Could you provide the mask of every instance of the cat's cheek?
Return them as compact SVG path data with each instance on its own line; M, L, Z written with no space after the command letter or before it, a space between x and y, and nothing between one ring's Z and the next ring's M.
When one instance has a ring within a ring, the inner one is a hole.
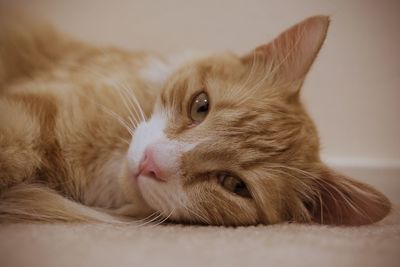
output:
M172 218L174 218L182 216L182 212L189 203L189 199L187 194L185 192L180 180L178 179L173 179L166 183L160 183L155 180L145 176L140 175L137 180L138 186L144 200L151 208L160 212L165 216L169 216Z

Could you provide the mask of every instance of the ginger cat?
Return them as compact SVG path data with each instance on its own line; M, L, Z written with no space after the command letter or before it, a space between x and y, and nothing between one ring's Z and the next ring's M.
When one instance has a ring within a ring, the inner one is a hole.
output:
M187 223L237 226L241 225L272 224L286 221L343 225L361 225L375 222L381 219L389 212L391 205L386 197L371 187L334 172L321 162L319 154L319 141L315 127L300 101L300 88L325 39L330 19L324 16L316 16L307 19L288 29L271 42L261 46L244 56L227 53L198 58L172 60L148 53L134 53L112 48L100 48L81 43L57 33L48 27L30 23L0 23L0 222L42 221L47 222L112 222L133 221L139 218Z

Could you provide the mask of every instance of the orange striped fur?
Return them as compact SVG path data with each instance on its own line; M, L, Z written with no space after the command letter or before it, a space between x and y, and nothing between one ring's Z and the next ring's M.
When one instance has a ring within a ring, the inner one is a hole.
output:
M0 222L46 221L85 222L89 221L122 222L146 217L150 220L167 219L178 222L220 225L240 225L271 224L287 221L353 225L372 223L381 219L390 211L390 203L385 196L371 187L334 172L322 163L319 156L319 139L314 125L300 99L300 88L326 36L329 18L317 15L299 23L286 31L270 43L262 46L243 56L227 53L186 61L178 68L164 73L165 79L152 80L151 73L143 74L154 60L162 68L169 65L168 59L148 53L135 53L112 48L101 48L81 43L58 33L49 27L31 23L25 24L1 22L0 34ZM145 142L147 131L143 138L134 131L152 123L159 114L164 124L161 135L172 147L175 169L166 182L161 183L150 178L140 177L137 183L132 181L132 166L135 162L135 143ZM252 198L244 198L227 191L218 184L214 174L221 171L232 173L244 180ZM203 91L210 97L210 110L205 120L197 125L193 123L188 112L193 96Z

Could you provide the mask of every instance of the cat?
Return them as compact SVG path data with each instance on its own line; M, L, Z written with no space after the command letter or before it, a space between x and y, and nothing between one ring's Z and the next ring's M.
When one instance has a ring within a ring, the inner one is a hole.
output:
M114 48L101 48L82 43L40 24L1 22L0 34L0 222L129 222L138 220L195 224L238 226L287 222L316 223L335 225L362 225L377 222L389 213L391 205L388 199L374 188L335 172L320 161L318 132L300 100L301 87L325 39L329 24L329 16L315 16L306 19L286 30L273 40L242 56L231 53L203 56L169 58L147 52L130 52Z

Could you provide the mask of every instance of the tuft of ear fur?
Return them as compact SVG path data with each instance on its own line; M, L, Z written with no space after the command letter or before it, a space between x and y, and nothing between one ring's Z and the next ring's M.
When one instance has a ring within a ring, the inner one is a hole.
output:
M301 87L305 77L314 61L326 37L329 24L329 17L325 16L315 16L306 19L290 28L281 34L271 42L257 48L247 55L242 58L242 62L246 65L250 66L262 63L271 78L290 85L290 94L297 93Z
M389 212L391 208L391 203L384 195L372 187L360 182L351 179L343 175L337 173L324 166L321 169L318 175L319 179L314 180L315 184L313 185L315 194L314 201L305 203L305 205L309 212L312 221L323 224L342 225L346 225L355 226L369 224L376 222L384 218Z

